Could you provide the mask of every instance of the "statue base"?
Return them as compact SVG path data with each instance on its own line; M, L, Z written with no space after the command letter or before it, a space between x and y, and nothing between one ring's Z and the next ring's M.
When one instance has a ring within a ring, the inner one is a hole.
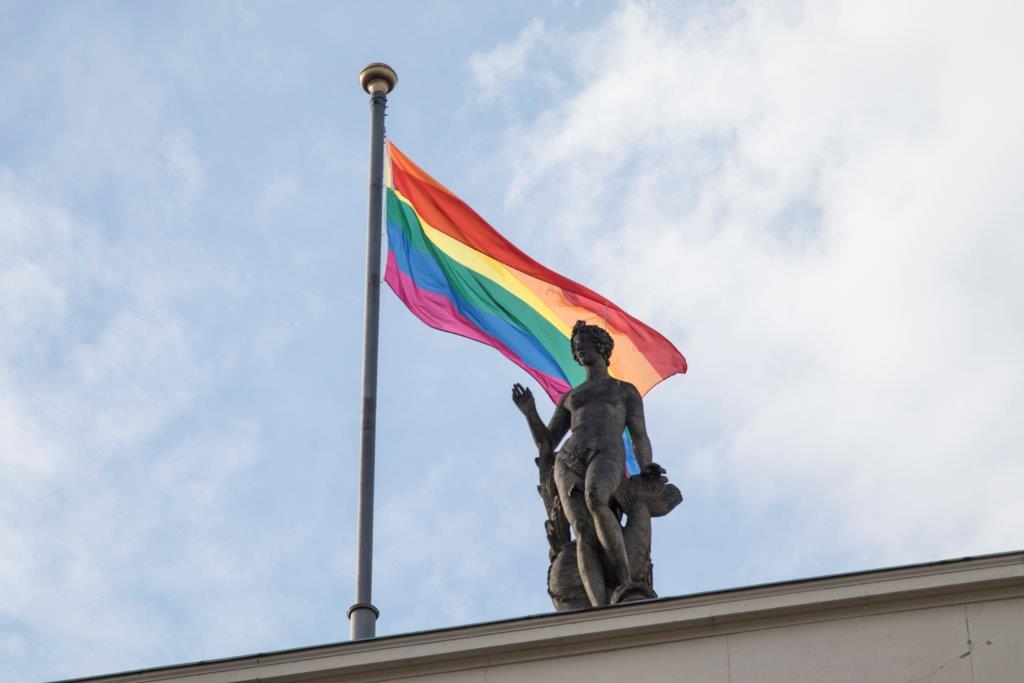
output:
M638 582L629 582L619 586L612 594L609 600L610 604L617 604L649 599L653 599L658 597L652 587Z

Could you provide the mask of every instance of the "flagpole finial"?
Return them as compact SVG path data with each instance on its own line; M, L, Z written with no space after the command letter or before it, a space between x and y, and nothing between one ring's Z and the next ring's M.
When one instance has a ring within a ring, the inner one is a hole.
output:
M368 65L359 73L359 85L369 94L374 94L382 91L385 95L391 92L397 84L397 75L394 69L384 63L376 62Z

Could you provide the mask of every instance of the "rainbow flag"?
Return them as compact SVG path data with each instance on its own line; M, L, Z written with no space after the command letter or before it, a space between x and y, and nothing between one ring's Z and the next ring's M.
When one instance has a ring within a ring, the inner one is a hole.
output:
M577 319L603 326L616 342L608 371L612 376L634 384L642 395L671 375L686 372L687 364L680 352L662 335L595 292L544 267L514 246L460 199L416 165L389 140L389 171L387 175L387 222L388 248L385 281L415 316L431 327L467 337L491 346L532 375L554 402L585 379L585 370L573 359L569 340L572 328ZM639 471L630 448L627 466L632 473Z

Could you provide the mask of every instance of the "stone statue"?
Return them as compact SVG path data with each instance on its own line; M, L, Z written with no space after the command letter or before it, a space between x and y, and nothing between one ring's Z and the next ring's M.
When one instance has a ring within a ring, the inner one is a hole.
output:
M539 453L540 492L550 519L545 524L550 545L549 592L558 611L655 597L650 556L650 517L665 515L683 500L679 490L664 478L665 470L652 461L652 449L646 430L641 395L633 385L610 377L607 370L614 342L605 329L579 321L574 326L570 341L574 358L586 368L586 380L562 396L548 425L540 420L531 391L516 383L512 391L513 401L526 418ZM625 446L622 434L627 428L642 472L632 478L625 477ZM555 454L555 449L569 430L572 434ZM570 525L576 539L568 538ZM621 522L623 512L627 520L624 528Z

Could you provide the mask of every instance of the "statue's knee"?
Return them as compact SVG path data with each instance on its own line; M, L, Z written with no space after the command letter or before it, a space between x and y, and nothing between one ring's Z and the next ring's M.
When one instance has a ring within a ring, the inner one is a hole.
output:
M608 506L608 499L598 487L594 485L588 484L585 488L585 501L589 510L593 513Z
M581 520L577 520L573 527L576 534L577 538L585 542L589 542L596 537L595 528L589 519L585 521Z

